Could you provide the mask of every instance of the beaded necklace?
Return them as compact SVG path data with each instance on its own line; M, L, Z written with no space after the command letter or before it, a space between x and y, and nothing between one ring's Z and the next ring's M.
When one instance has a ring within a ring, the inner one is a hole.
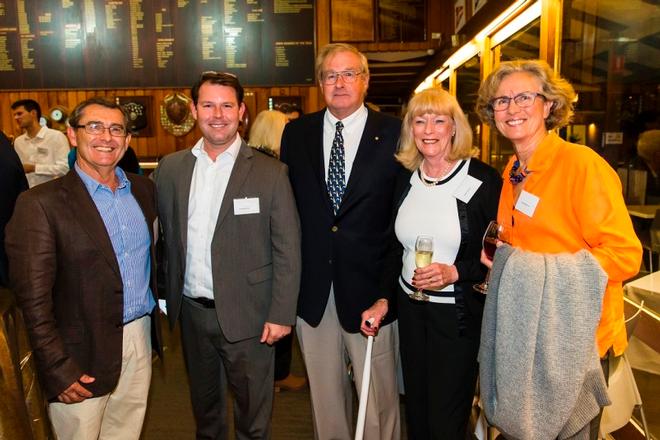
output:
M525 167L525 169L521 169L519 160L516 160L513 165L510 171L509 175L509 179L512 184L516 185L522 182L526 178L530 171Z

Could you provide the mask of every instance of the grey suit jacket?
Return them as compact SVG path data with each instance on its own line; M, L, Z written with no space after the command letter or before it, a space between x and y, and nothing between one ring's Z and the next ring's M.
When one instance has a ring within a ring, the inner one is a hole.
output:
M214 234L211 239L213 289L219 323L226 338L233 342L260 335L265 322L287 325L294 325L301 267L299 219L285 164L250 148L243 142L233 168L220 209ZM154 174L158 192L158 206L163 238L163 266L165 274L165 288L170 326L174 326L180 313L186 264L188 206L191 183L196 158L189 149L170 154L162 159ZM234 199L259 198L259 213L240 215L234 214Z

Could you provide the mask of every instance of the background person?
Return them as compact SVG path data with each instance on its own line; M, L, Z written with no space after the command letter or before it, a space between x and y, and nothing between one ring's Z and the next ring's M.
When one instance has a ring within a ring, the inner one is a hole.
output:
M502 180L495 169L471 157L472 133L466 117L453 96L441 89L427 89L417 94L409 101L403 123L399 151L396 156L406 169L400 186L403 193L397 210L395 228L397 238L403 248L403 265L399 282L398 309L401 358L406 396L406 418L408 439L465 439L478 373L477 356L479 345L484 296L471 287L485 278L486 269L479 260L483 236L489 222L496 218ZM415 242L418 235L433 236L433 261L429 266L415 269ZM417 301L409 297L418 288L431 297L429 302Z
M275 158L279 158L280 152L281 139L284 128L288 120L284 113L277 110L264 110L259 113L253 122L250 129L248 141L249 145Z
M250 128L250 136L248 142L250 146L275 158L279 158L281 138L285 126L288 120L283 112L275 110L264 110L258 114ZM276 391L281 390L298 390L304 387L306 383L305 377L295 375L290 372L292 357L293 331L275 343L275 365L274 375Z
M498 222L511 229L511 245L523 250L547 254L574 253L584 249L591 253L608 276L599 324L595 335L598 352L606 369L608 355L621 356L627 344L623 310L622 282L639 272L641 256L641 246L636 236L622 196L621 184L615 171L597 154L587 147L566 142L551 130L565 126L573 115L574 89L567 81L556 75L545 62L538 60L523 60L501 63L480 86L477 108L482 120L513 142L515 153L504 170L505 179L499 203ZM591 433L593 439L598 435L598 418L592 424ZM581 292L566 292L566 295L579 295Z
M37 374L49 404L48 412L58 439L139 439L146 410L152 364L152 345L161 355L158 316L155 306L157 297L153 230L157 218L153 183L144 177L126 174L116 166L131 140L126 130L128 118L119 105L101 98L92 98L77 105L70 118L67 133L72 144L78 147L79 156L75 168L64 176L27 191L18 198L14 214L7 228L6 242L12 285L22 311L35 358Z
M369 81L367 58L352 46L345 44L330 44L321 49L316 61L316 73L327 109L304 116L286 125L282 141L282 159L289 167L289 174L301 219L303 268L296 329L309 378L316 439L353 439L351 379L347 373L347 356L350 361L358 390L360 390L368 335L378 334L374 342L371 377L364 438L381 440L398 439L400 435L399 403L395 364L397 351L394 300L396 285L396 269L385 267L392 236L391 223L395 177L402 167L393 159L401 127L398 119L367 109L364 103ZM371 328L365 324L370 318L375 322Z
M158 191L159 213L164 239L167 311L171 328L180 317L182 340L197 431L197 439L229 439L227 416L227 390L234 395L235 434L237 439L268 439L270 435L273 395L274 343L289 333L294 322L300 275L300 226L286 167L278 161L247 146L238 134L239 122L245 113L244 92L238 78L228 73L205 72L191 89L193 115L203 135L194 147L171 154L162 159L154 174Z
M24 132L14 140L14 147L22 162L30 187L43 183L65 174L69 169L67 159L69 151L69 143L66 137L62 132L40 125L41 111L39 104L35 101L30 99L15 101L11 106L14 118L19 126Z
M0 288L9 286L8 262L4 244L5 228L13 213L16 201L20 193L28 189L28 184L22 165L18 156L4 133L0 132L0 188L3 188L0 192Z

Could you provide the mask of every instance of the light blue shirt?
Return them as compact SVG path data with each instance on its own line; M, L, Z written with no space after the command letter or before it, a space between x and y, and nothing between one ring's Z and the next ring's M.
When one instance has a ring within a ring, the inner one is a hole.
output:
M151 240L146 220L142 211L131 191L131 184L123 171L118 166L115 171L119 184L115 192L105 185L101 184L85 173L76 162L75 169L81 178L94 202L107 230L118 262L123 284L123 322L126 323L150 313L156 305L149 285L151 270L150 248Z

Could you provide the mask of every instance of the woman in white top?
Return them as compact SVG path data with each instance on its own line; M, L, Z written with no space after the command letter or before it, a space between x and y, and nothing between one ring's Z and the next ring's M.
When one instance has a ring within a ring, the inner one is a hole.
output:
M403 123L398 159L408 171L399 180L400 199L395 222L396 236L402 248L402 268L399 283L398 307L401 354L406 395L406 413L409 439L464 439L478 372L477 359L484 296L471 287L484 279L487 270L480 263L481 240L488 223L496 218L502 179L495 169L471 157L472 133L466 117L453 96L441 89L428 89L411 98ZM415 267L415 242L418 235L433 236L432 264L422 268ZM419 288L429 300L420 301L409 297Z

